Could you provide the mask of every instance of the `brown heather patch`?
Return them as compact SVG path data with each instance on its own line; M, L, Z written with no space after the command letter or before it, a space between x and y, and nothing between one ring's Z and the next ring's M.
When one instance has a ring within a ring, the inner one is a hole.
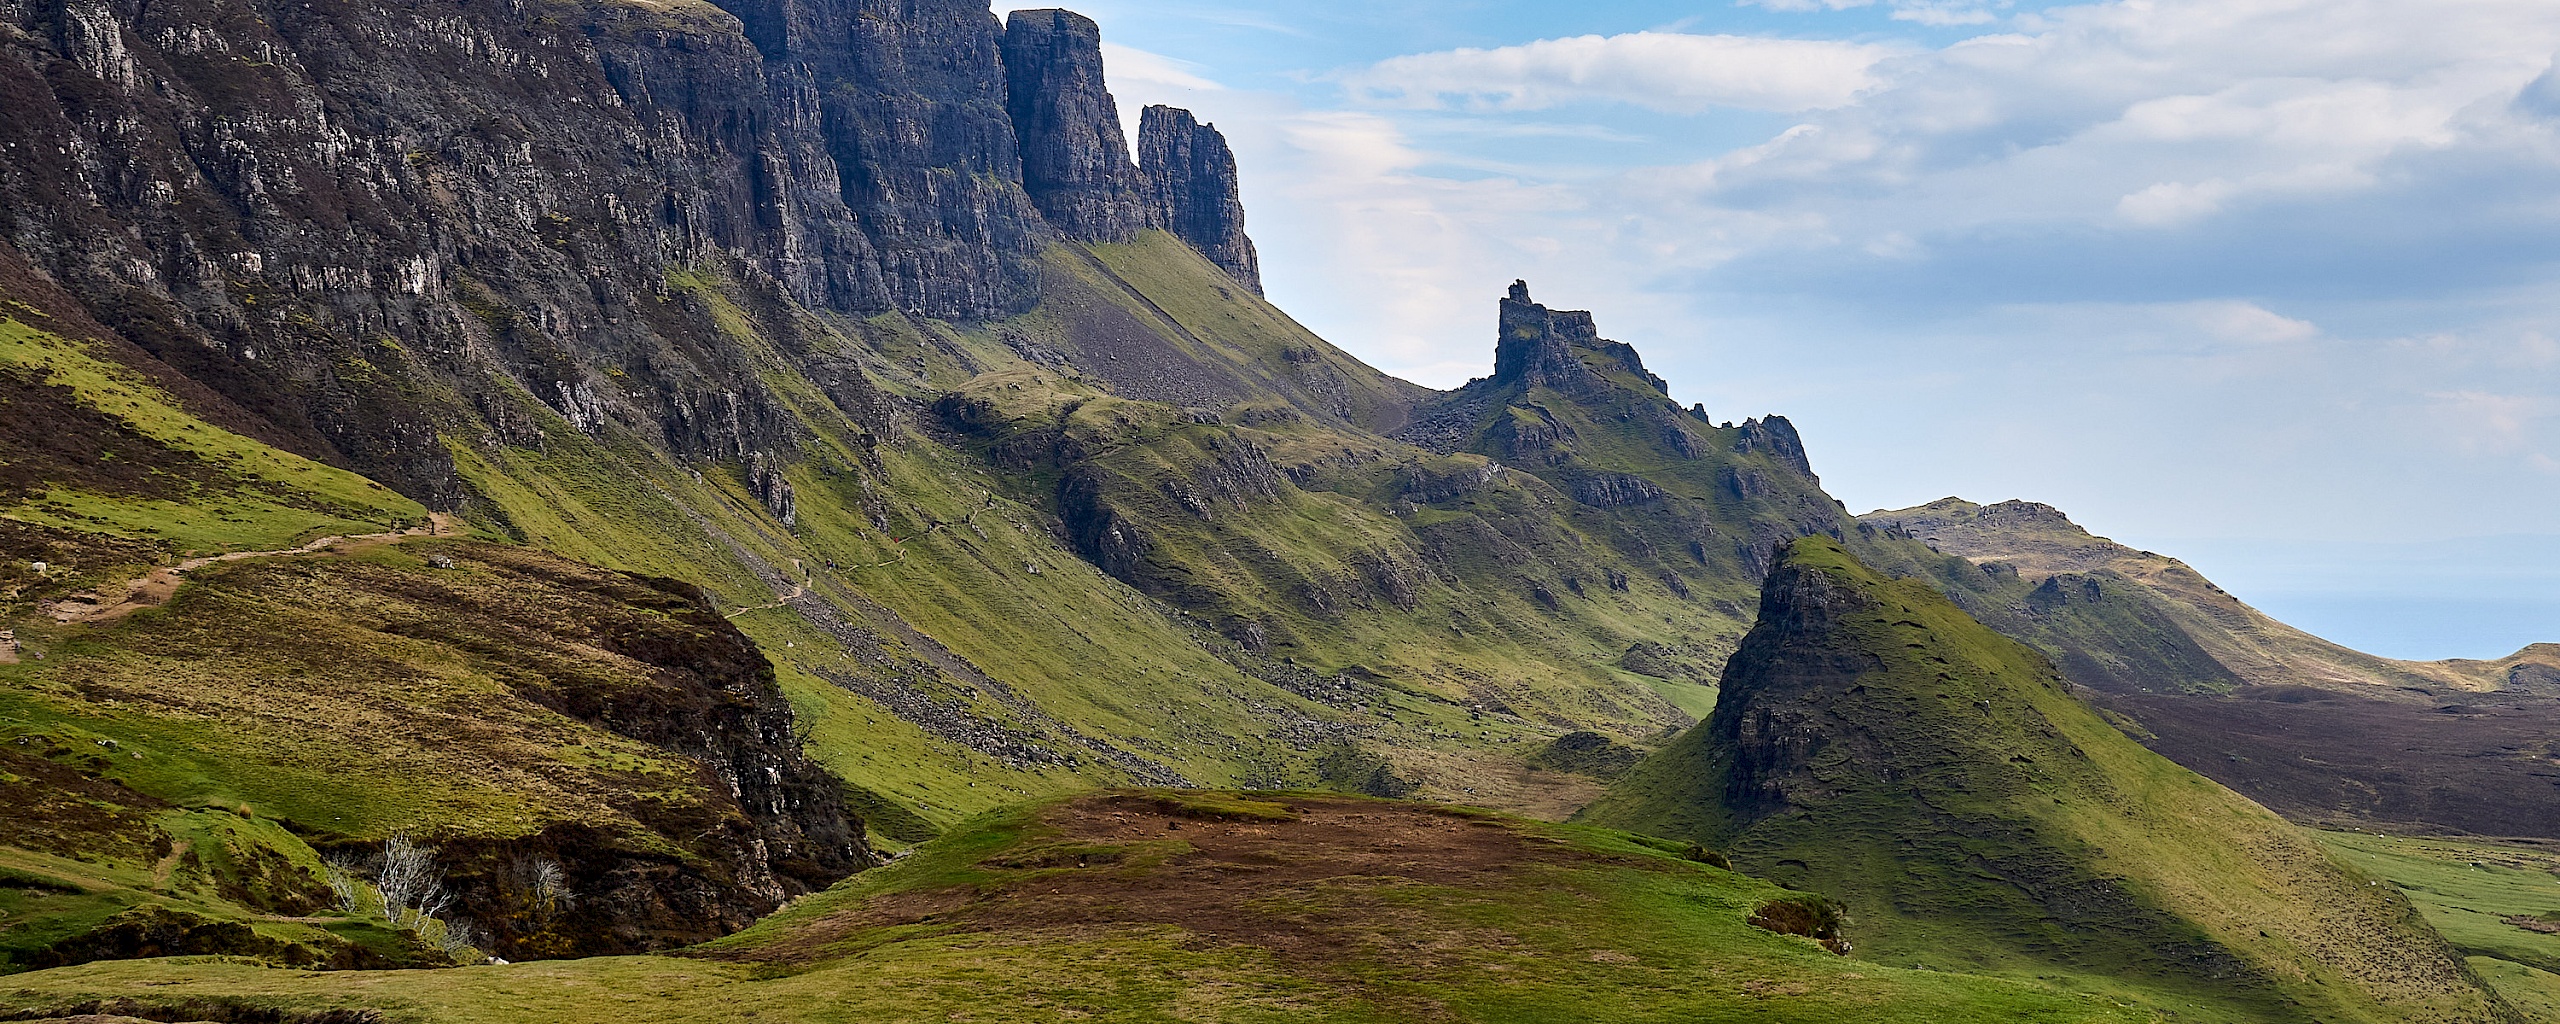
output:
M1318 796L1252 797L1284 804L1296 817L1288 821L1202 820L1174 799L1115 792L1063 802L1041 812L1033 837L981 860L979 868L1022 871L999 881L877 895L849 912L814 920L764 945L704 953L728 960L809 962L840 954L878 929L1021 933L1172 925L1208 943L1254 946L1300 964L1333 966L1366 956L1432 962L1444 951L1517 946L1513 937L1470 928L1454 934L1438 916L1423 913L1439 901L1417 889L1494 893L1526 882L1525 868L1563 864L1659 867L1663 862L1591 853L1550 838L1523 833L1501 820L1421 805Z

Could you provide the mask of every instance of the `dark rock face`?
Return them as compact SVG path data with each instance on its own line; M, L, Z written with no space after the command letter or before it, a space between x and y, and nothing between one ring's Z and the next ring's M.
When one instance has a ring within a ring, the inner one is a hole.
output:
M577 721L682 755L698 765L702 803L633 799L626 808L657 839L653 842L582 823L557 823L527 837L442 841L438 856L462 905L490 930L499 954L514 959L641 952L693 943L737 931L793 897L824 888L873 862L858 819L848 812L838 780L804 755L770 661L691 584L635 577L598 577L631 607L654 607L669 618L658 620L599 605L584 640L651 668L649 685L562 672L526 676L517 693ZM549 902L530 877L531 864L554 863L574 901ZM512 557L502 549L478 552L492 560ZM530 558L514 558L520 570L541 565Z
M1667 494L1661 487L1642 477L1629 474L1605 474L1582 478L1574 483L1572 493L1575 499L1583 504L1604 508L1627 507L1661 500Z
M1712 745L1731 752L1722 796L1736 826L1746 826L1790 809L1821 804L1841 788L1839 781L1820 778L1813 767L1827 750L1844 746L1845 754L1829 760L1852 764L1873 764L1884 756L1879 741L1864 729L1842 721L1818 702L1794 698L1830 688L1845 689L1870 666L1856 651L1832 650L1831 631L1842 616L1870 605L1869 599L1824 573L1787 565L1776 567L1767 580L1753 630L1727 666L1723 684L1732 697L1719 696L1718 711L1707 723Z
M1143 110L1138 150L1139 167L1156 216L1163 225L1256 294L1262 293L1256 250L1245 229L1236 161L1224 137L1214 126L1198 124L1189 111L1154 104Z
M1532 301L1525 282L1515 281L1500 306L1500 331L1492 380L1498 384L1525 382L1543 384L1574 395L1604 391L1609 384L1601 371L1585 363L1582 352L1588 351L1604 366L1614 365L1651 384L1656 391L1667 393L1667 383L1645 370L1633 346L1600 338L1590 312L1551 310Z
M1780 463L1809 478L1814 476L1802 440L1790 421L1781 416L1773 414L1763 419L1747 420L1739 429L1735 447L1737 453L1759 452L1767 454Z
M526 395L589 433L619 422L687 457L736 458L789 446L788 422L703 309L669 286L684 274L730 278L749 296L853 313L901 310L966 320L1021 312L1036 300L1040 218L1022 193L992 14L958 0L736 0L730 8L612 4L540 9L475 0L307 5L270 0L186 0L173 4L45 0L0 9L0 236L118 334L266 423L257 433L448 508L464 499L441 437L476 423L522 442Z
M803 205L848 209L869 243L869 258L840 273L861 284L828 305L855 310L899 309L970 319L1020 311L1036 297L1037 218L1011 183L1021 178L998 53L999 24L983 6L948 0L722 0L765 58L774 125L790 161L798 203L783 198L775 211L787 224ZM784 254L787 267L842 258L805 246Z
M1048 222L1070 238L1102 242L1126 242L1154 224L1137 167L1133 164L1114 100L1105 85L1098 27L1092 20L1066 10L1013 11L1007 21L1001 44L1009 110L1018 139L1023 186Z

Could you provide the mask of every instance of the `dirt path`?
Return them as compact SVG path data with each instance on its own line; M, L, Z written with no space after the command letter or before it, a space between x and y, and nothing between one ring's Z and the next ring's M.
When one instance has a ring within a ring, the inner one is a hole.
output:
M342 544L369 544L395 541L420 536L461 534L459 520L443 513L432 513L429 525L386 533L322 537L295 548L270 551L236 552L197 558L155 569L130 584L122 598L106 604L95 600L66 599L55 604L48 612L57 624L110 624L141 609L164 603L172 597L188 573L214 564L258 558L317 554Z
M791 558L795 574L800 576L801 582L794 585L787 591L780 594L775 602L762 605L741 608L724 616L731 619L753 612L780 608L806 595L808 586L811 581L802 559Z
M152 879L150 888L163 891L174 868L192 849L192 841L182 840L177 842L171 852L155 865L152 870Z

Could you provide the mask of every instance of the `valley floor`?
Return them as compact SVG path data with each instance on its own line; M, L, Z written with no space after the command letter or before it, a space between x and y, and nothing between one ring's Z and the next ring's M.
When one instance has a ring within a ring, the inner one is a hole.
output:
M891 865L800 901L744 933L679 953L421 971L293 972L220 957L106 962L13 976L0 986L0 1017L91 1012L311 1021L330 1011L374 1011L382 1022L1007 1021L1710 1021L2113 1022L2163 1019L2104 997L2036 982L1881 967L1749 923L1772 906L1803 897L1608 830L1544 824L1471 810L1324 795L1119 791L995 812Z

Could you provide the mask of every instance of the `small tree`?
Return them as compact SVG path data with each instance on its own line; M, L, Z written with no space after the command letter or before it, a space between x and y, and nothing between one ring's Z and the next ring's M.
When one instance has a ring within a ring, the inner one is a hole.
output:
M376 912L376 901L370 888L364 880L360 865L351 857L342 854L328 858L324 864L327 882L334 895L333 905L342 912L352 915L363 915Z
M530 907L540 919L546 921L571 908L576 901L564 871L556 860L545 856L538 856L519 864L518 870Z
M326 859L324 866L336 909L352 915L380 917L394 927L413 931L419 938L457 960L475 959L487 941L486 933L468 918L444 916L454 906L454 896L444 887L444 873L435 862L436 849L399 834L390 838L369 865L343 854ZM566 900L564 885L558 900Z
M440 918L451 903L453 897L443 887L443 871L435 865L435 848L416 844L404 834L396 834L387 841L381 855L374 883L385 916L396 925L418 927L425 919Z

